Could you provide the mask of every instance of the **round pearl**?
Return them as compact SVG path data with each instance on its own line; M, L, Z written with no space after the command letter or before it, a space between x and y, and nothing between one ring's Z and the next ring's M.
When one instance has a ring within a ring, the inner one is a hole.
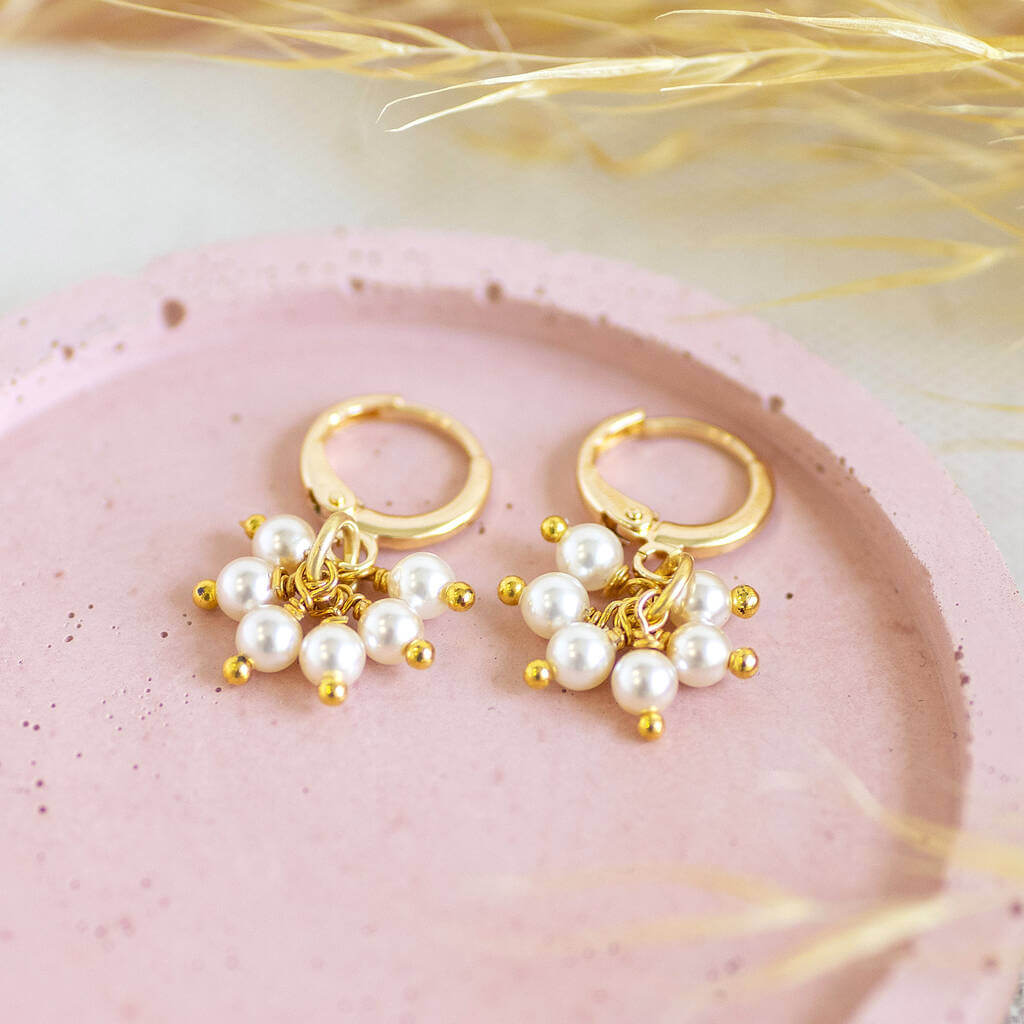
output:
M712 685L722 679L726 671L731 650L729 643L724 633L716 627L707 623L694 622L680 627L670 637L666 652L676 669L680 682L691 687L703 687Z
M622 544L617 536L605 526L594 523L585 523L569 528L557 544L556 559L559 569L577 578L589 592L602 589L622 565L624 560Z
M281 606L269 605L251 610L243 616L236 629L236 643L237 651L251 660L255 669L264 672L275 672L285 669L294 662L299 652L303 632L298 621Z
M283 514L270 517L258 528L253 536L252 543L253 554L275 565L280 565L289 572L293 571L307 555L315 538L314 532L308 523L294 515Z
M551 572L539 576L526 585L520 597L519 605L525 622L532 631L543 638L550 638L561 628L581 619L589 604L589 598L583 585L572 576L565 573Z
M424 620L434 618L442 614L448 607L442 595L447 585L455 581L455 576L451 568L443 559L429 552L419 552L403 557L388 573L388 592L391 597L403 600Z
M731 591L722 579L714 573L706 570L698 570L694 573L683 599L675 603L670 610L671 620L677 624L689 622L702 622L720 627L728 621L731 613Z
M591 689L599 685L607 678L615 659L615 650L605 631L590 623L576 622L559 629L551 638L547 646L546 657L554 672L556 680L561 686L578 691Z
M216 581L217 604L231 619L240 620L248 611L271 602L275 596L272 587L272 566L261 558L246 556L231 561L222 569Z
M373 660L382 664L397 664L403 660L405 647L411 642L423 637L423 627L419 616L404 601L393 598L386 598L372 603L359 621L359 633L365 645L366 653Z
M663 711L672 701L678 692L678 676L674 666L667 656L658 650L641 648L629 651L617 662L611 676L611 687L614 698L621 708L629 713L639 715L649 711Z
M341 623L329 622L318 625L308 633L302 641L299 657L300 668L308 680L318 686L326 674L338 673L345 684L350 685L358 679L363 670L366 659L365 647L358 634L348 626Z

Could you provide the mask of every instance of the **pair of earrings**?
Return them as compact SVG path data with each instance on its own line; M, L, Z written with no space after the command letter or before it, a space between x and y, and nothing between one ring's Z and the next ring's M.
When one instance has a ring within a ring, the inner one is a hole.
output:
M570 690L590 690L609 678L616 703L637 718L638 732L649 740L664 733L663 712L675 697L680 683L699 688L718 682L728 672L749 679L758 669L757 654L749 647L732 648L721 628L732 615L748 619L758 608L758 593L746 584L731 589L714 573L695 569L694 557L724 553L744 543L765 522L774 491L769 470L742 440L718 427L685 417L649 417L639 409L608 418L592 430L580 448L576 476L584 503L601 522L570 525L560 516L548 516L541 525L542 537L556 546L557 570L526 583L520 576L503 577L497 594L505 605L518 605L529 628L548 641L545 657L528 663L523 678L535 690L554 682ZM236 652L223 663L223 677L231 684L246 683L254 671L278 672L296 662L326 705L342 704L367 661L428 669L435 655L422 623L448 610L465 611L475 604L475 593L438 555L422 551L405 556L389 570L376 565L380 545L407 548L447 538L471 523L485 505L491 482L491 464L476 438L465 426L443 412L387 394L352 398L325 411L311 425L301 449L300 472L315 511L325 519L318 532L296 515L251 516L241 522L253 552L227 564L216 579L199 581L192 596L199 608L218 608L237 621ZM461 492L443 507L421 515L399 516L369 510L337 476L326 457L326 439L349 424L368 417L412 420L451 437L469 458L469 472ZM683 436L717 446L739 460L747 471L750 492L740 510L715 523L693 526L664 521L608 484L596 470L599 454L628 437ZM629 568L621 540L638 544ZM595 591L606 601L601 608L590 604ZM303 635L304 619L317 623Z

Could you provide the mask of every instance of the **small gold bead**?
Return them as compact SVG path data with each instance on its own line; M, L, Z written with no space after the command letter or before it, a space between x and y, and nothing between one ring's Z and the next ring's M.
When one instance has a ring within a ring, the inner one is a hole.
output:
M564 535L568 528L568 523L562 516L552 515L544 519L540 528L543 539L551 543L557 543Z
M210 579L205 579L198 582L194 588L192 593L192 597L195 605L200 608L206 610L210 610L217 607L216 586L215 581Z
M549 663L543 659L537 659L530 662L524 670L524 679L527 685L533 689L544 689L554 678L554 674Z
M520 577L516 575L508 575L499 582L498 589L498 595L501 602L506 605L513 606L518 604L523 591L525 587L525 581Z
M732 674L741 679L749 679L757 673L759 665L758 656L752 648L746 647L733 650L730 655L728 665Z
M239 525L242 527L248 537L252 539L255 533L266 520L265 516L261 514L254 514L241 521Z
M448 584L445 588L442 595L443 599L450 609L457 611L469 610L475 604L475 590L467 583L459 581Z
M733 588L731 592L731 606L733 614L744 619L752 617L758 609L759 603L759 596L756 590L750 585L742 584Z
M337 706L344 702L347 696L347 685L343 680L340 673L332 672L324 675L318 686L318 696L322 703L328 706Z
M432 644L424 639L417 639L409 643L404 650L405 660L410 667L418 669L427 669L432 665L435 654L435 650Z
M244 655L237 654L227 658L223 665L222 672L224 680L231 685L241 685L249 681L253 669L253 665L250 659Z
M663 735L665 726L662 715L657 711L649 711L640 716L637 723L637 729L640 736L645 740L650 741L658 739Z
M296 621L301 622L305 616L306 612L296 599L292 598L281 606L283 610L292 616Z

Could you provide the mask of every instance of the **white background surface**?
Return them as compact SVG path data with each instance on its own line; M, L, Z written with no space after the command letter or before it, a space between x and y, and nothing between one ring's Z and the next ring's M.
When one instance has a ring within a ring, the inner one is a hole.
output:
M852 213L858 231L977 238L977 228L958 213L926 203L897 208L871 179L829 206L812 190L782 206L767 201L756 165L715 158L642 180L612 178L581 160L569 166L520 161L466 144L461 123L448 122L404 133L389 133L375 120L382 103L395 94L383 86L323 72L275 71L110 53L6 50L0 61L0 313L83 279L109 273L132 274L163 252L259 233L329 228L337 225L406 226L512 234L628 260L697 284L736 304L755 302L898 267L871 253L836 256L815 247L738 244L734 236L849 232ZM1018 260L970 283L779 307L763 314L867 387L928 443L969 496L1019 581L1024 579L1024 411L991 409L986 402L1024 406L1024 294ZM16 372L15 353L0 353L3 371Z

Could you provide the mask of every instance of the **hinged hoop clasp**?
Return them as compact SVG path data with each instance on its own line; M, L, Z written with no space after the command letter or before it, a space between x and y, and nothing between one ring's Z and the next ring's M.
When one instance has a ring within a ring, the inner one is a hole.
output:
M316 511L327 518L336 512L346 513L362 533L388 546L399 548L416 547L425 542L442 540L460 531L478 515L488 496L492 477L491 464L478 440L462 423L440 410L408 401L398 395L374 394L350 398L328 408L315 419L303 441L300 458L301 477ZM454 440L465 452L469 461L467 478L460 492L450 501L433 511L414 515L392 515L367 508L338 476L327 459L326 442L333 434L356 421L367 417L415 422Z
M582 443L577 460L577 481L582 498L590 511L625 539L641 543L647 542L685 550L698 558L727 552L743 544L763 525L773 502L773 484L770 472L745 442L722 428L699 420L683 417L648 417L642 409L635 409L606 418L590 432ZM725 451L743 465L748 474L749 490L743 505L730 516L712 523L689 525L662 520L646 505L628 497L605 481L597 469L598 458L606 450L627 439L665 436L688 438L706 443Z

